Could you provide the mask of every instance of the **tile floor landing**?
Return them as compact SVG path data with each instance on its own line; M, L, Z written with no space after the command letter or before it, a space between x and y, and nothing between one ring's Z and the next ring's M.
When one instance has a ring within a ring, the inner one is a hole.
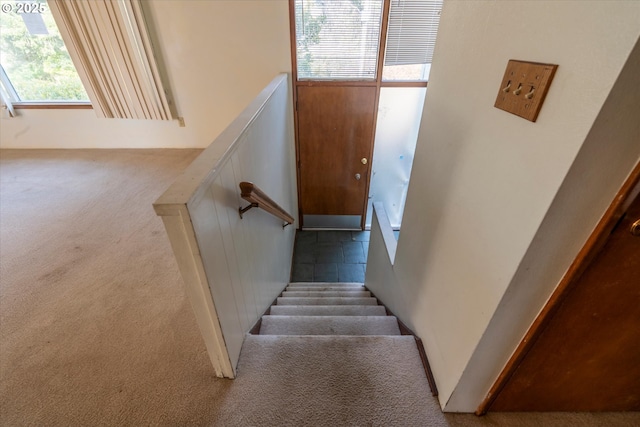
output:
M369 244L370 231L306 231L298 230L296 235L291 278L291 282L364 282L364 278Z

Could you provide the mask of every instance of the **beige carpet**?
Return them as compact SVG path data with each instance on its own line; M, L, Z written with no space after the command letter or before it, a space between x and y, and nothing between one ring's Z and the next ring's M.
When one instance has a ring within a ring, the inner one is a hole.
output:
M285 316L271 315L262 317L261 334L278 335L400 335L398 323L395 317L387 316L331 316L327 315L307 316Z
M361 307L370 307L367 300L374 299L362 285L335 283L341 290L318 290L317 285L294 283L287 287L275 307L288 300L305 300L308 307L325 307L316 315L299 316L263 315L258 335L247 336L243 346L238 385L247 378L253 383L241 388L273 398L273 404L254 408L250 406L243 410L243 418L247 425L262 425L266 419L276 425L286 424L306 426L377 425L438 425L443 421L436 401L430 398L430 390L415 340L412 336L401 336L396 316L380 316L330 315L338 307L353 306L353 301L348 304L329 305L327 301L346 300L363 300ZM238 396L234 401L249 401L245 396Z
M240 375L238 379L244 393L234 393L237 411L242 413L243 421L233 425L259 426L268 421L270 425L315 426L391 426L445 425L435 401L430 399L428 383L412 336L294 336L264 335L247 336L243 349L243 359L239 365ZM256 406L242 403L250 401L259 392L272 404ZM244 384L245 379L260 378L250 384Z
M133 426L150 425L181 426L192 425L241 426L303 425L292 419L272 416L284 402L305 409L304 378L297 383L301 392L295 396L272 381L270 367L242 354L238 381L221 380L214 377L161 222L150 205L197 154L194 150L104 151L6 151L0 151L0 426ZM412 402L416 412L407 416L421 426L640 426L639 414L493 414L480 419L472 415L441 415L433 398L427 397L422 408L420 401ZM371 425L399 425L395 420L382 417ZM340 425L339 420L328 420L315 425ZM423 419L412 418L427 411Z

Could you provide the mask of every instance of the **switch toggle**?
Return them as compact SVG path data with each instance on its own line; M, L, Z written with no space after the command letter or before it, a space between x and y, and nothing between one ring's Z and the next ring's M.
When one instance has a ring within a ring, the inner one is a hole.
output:
M517 115L530 121L535 122L547 93L558 66L554 64L546 64L513 60L509 60L507 66L494 106L498 108L511 113ZM512 90L513 87L517 88Z
M535 89L532 85L530 92L528 92L528 93L524 95L526 99L530 99L532 98L535 91Z
M517 95L516 96L520 95L522 86L522 84L520 83L517 88L518 89L514 90L513 95Z

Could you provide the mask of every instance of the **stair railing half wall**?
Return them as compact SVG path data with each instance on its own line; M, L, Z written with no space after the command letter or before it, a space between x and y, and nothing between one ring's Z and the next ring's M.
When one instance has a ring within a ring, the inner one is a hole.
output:
M233 122L194 161L154 204L155 211L162 218L193 309L209 355L217 376L234 378L240 351L245 335L285 287L289 279L295 234L294 227L283 228L279 220L269 215L247 215L241 220L237 209L243 202L237 182L258 182L283 211L297 212L297 197L291 83L286 73L275 78ZM297 219L289 215L292 222Z

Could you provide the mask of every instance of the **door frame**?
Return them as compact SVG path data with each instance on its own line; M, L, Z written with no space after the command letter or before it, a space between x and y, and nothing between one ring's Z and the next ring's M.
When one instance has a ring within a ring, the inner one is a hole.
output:
M584 272L604 247L611 233L623 216L631 203L640 193L640 162L638 162L616 195L614 199L574 260L544 307L531 326L506 364L488 393L475 412L476 415L484 415L489 411L492 405L544 331L564 301L578 282Z
M303 214L301 204L301 189L300 150L298 116L298 99L297 88L301 86L375 86L376 88L373 122L368 154L369 164L367 175L363 212L360 228L365 229L367 211L373 161L374 146L376 137L377 119L381 88L386 87L427 87L428 81L383 81L382 76L388 27L388 23L391 0L383 0L382 20L381 24L375 80L321 80L298 80L297 69L297 58L295 22L295 0L289 0L290 43L292 66L292 82L294 125L294 132L296 155L296 173L298 197L298 205L299 229L304 226Z

